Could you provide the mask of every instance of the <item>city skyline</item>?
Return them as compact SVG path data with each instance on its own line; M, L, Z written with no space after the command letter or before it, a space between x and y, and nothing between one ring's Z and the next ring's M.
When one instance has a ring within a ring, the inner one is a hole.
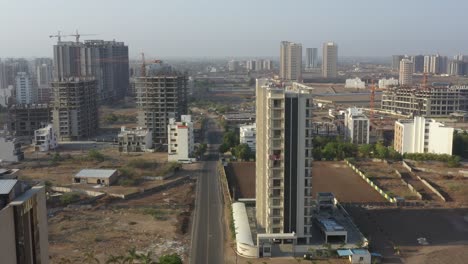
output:
M0 19L0 32L8 41L0 42L0 57L31 57L52 56L51 45L56 43L56 39L48 38L59 30L66 34L72 34L77 29L83 34L97 34L92 36L83 36L82 39L98 39L123 41L130 46L130 58L135 58L143 51L150 57L211 57L234 56L277 56L280 42L284 40L302 43L304 47L320 47L321 43L331 41L340 43L340 56L386 56L394 54L430 54L437 53L451 55L468 52L462 45L468 40L463 34L459 34L458 29L468 25L466 21L452 18L462 16L468 4L453 0L440 3L429 3L421 1L377 3L372 1L344 2L330 3L323 1L314 2L300 1L295 5L279 5L280 1L256 1L252 3L245 0L226 3L211 1L141 1L137 4L124 1L101 1L97 3L87 0L78 2L44 1L33 1L25 5L16 1L0 3L0 7L5 13ZM74 37L66 37L65 41L74 41ZM404 5L404 8L396 10L395 7ZM54 13L48 10L63 10ZM7 27L13 23L16 27Z

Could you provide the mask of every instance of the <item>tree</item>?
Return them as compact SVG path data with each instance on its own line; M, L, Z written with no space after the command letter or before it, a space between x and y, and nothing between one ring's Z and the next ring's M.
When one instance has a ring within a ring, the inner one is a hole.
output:
M230 148L238 145L239 143L239 139L237 135L234 131L229 131L225 133L224 132L223 139L223 143L226 143L229 147Z
M100 162L104 161L105 159L104 155L97 150L93 149L88 152L88 157L91 161L92 160Z
M223 143L219 146L219 151L220 153L224 153L228 151L229 151L230 147L227 145L229 144Z
M249 146L247 146L249 145L244 143L244 144L237 145L233 150L234 155L239 159L244 160L249 160L252 156L252 152Z
M373 151L374 150L373 145L369 144L363 144L358 147L358 151L361 157L368 158L370 157Z
M181 257L179 255L174 253L175 254L165 255L161 256L159 259L159 264L181 264L183 263Z
M389 154L389 149L386 147L380 142L375 145L375 150L376 154L375 156L380 159L384 159L388 158Z

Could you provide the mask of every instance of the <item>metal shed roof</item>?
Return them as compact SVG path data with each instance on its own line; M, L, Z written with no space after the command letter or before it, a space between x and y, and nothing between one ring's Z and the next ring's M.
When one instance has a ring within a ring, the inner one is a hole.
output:
M248 219L247 212L245 207L245 203L237 202L232 204L234 222L236 233L236 239L237 243L240 243L248 245L255 246L253 241L251 232Z
M88 178L110 178L116 171L117 170L105 169L84 169L79 172L79 173L75 175L75 177Z
M14 187L18 181L16 180L10 179L6 179L4 180L0 180L0 195L4 195L9 194Z

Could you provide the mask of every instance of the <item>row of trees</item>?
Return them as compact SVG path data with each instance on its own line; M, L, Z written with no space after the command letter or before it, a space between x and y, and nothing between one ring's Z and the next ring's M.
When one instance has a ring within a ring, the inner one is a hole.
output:
M453 154L459 156L463 158L468 158L468 131L463 131L465 132L459 133L455 132L454 134L453 143Z
M248 144L240 144L238 134L233 131L226 131L223 136L223 142L220 146L219 148L219 152L224 153L230 151L237 158L243 160L249 160L255 157L255 153L251 150Z

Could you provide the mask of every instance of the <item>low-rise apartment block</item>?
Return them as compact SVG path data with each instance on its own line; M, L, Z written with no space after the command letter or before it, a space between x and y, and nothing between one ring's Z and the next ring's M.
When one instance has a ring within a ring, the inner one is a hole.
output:
M118 136L119 151L127 153L130 152L142 152L149 151L153 146L152 135L150 131L142 128L138 127L134 129L129 129L122 127L120 132Z
M240 126L240 135L239 140L240 138L240 144L247 144L252 151L255 152L256 150L256 124L254 124L250 125Z
M34 143L35 151L47 152L47 151L56 149L58 147L57 138L55 131L53 128L52 124L50 124L45 127L37 130L35 132L34 139Z
M345 138L352 143L357 144L369 144L370 127L370 123L368 117L364 115L362 109L354 108L348 108L345 114L345 120L344 118L345 126Z
M394 145L395 150L402 154L407 153L424 153L447 154L452 155L453 137L454 128L446 127L441 123L422 117L416 117L413 119L398 120L395 124Z

